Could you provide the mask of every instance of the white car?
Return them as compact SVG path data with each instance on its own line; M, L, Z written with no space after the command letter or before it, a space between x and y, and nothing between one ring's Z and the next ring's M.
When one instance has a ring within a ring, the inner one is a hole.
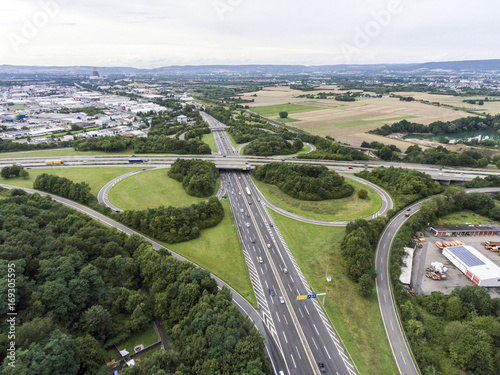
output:
M279 296L280 303L283 304L285 303L285 301L283 297L281 296Z
M262 264L264 262L262 257L259 256L258 259L260 264Z
M246 224L247 228L250 227L250 223L247 222Z
M244 209L240 209L240 212L243 213L244 211Z

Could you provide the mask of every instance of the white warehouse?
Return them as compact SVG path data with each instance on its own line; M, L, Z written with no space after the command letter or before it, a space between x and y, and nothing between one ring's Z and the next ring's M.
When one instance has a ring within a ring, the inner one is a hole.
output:
M473 247L469 246L455 246L451 247L445 247L443 250L443 255L449 260L461 271L465 274L467 278L477 285L484 287L500 287L500 267Z

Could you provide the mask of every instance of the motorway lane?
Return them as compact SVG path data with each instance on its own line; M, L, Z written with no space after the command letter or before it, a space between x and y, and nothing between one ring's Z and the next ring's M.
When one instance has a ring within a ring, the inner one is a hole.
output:
M408 218L404 216L408 211L411 216L418 211L422 202L418 202L406 208L392 219L384 231L378 243L375 261L377 275L376 282L377 293L382 317L387 335L398 367L402 375L418 375L419 371L416 367L412 357L410 348L407 344L391 288L389 273L389 255L393 240L400 228ZM499 192L500 188L480 188L478 189L466 189L466 193L475 192L480 193Z
M319 373L316 361L324 361L327 371L338 374L357 374L324 313L316 300L296 301L298 295L311 294L311 290L276 226L271 226L272 220L263 203L262 196L247 174L240 172L225 172L223 177L236 225L240 232L240 238L244 252L248 251L251 264L248 266L251 278L258 300L264 294L266 299L262 309L264 315L270 315L272 320L265 320L271 325L270 330L275 332L290 374L297 374ZM214 139L221 154L236 152L225 134L218 131L214 133ZM284 298L285 304L277 303L280 295ZM269 295L269 288L274 289L275 297ZM260 273L252 272L252 268L260 269ZM247 186L251 191L249 196L246 191ZM309 366L304 366L304 362L309 362ZM257 289L265 289L263 293ZM262 264L258 258L262 257Z
M230 286L216 276L211 273L211 277L217 282L219 289L225 286L232 292L232 302L244 316L248 316L252 321L264 339L266 351L271 363L274 373L277 374L280 369L285 368L285 364L282 358L280 348L276 347L276 342L271 338L271 334L262 320L260 315L246 299L237 292ZM152 245L154 249L166 248L174 258L192 263L199 267L199 266L178 254L143 235L104 215L85 206L64 198L44 192L32 189L3 184L0 184L0 187L8 189L21 189L31 194L37 193L41 196L45 196L50 195L53 200L82 213L101 223L106 226L115 228L129 236L133 234L139 235Z

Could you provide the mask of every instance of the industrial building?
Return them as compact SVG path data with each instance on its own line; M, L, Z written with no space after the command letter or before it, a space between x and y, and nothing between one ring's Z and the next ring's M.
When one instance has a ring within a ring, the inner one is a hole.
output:
M477 236L486 235L491 236L500 234L500 225L436 225L429 228L432 234L438 237L446 237L469 236Z
M473 247L461 245L460 246L446 247L443 250L443 255L475 284L484 287L500 287L500 267Z

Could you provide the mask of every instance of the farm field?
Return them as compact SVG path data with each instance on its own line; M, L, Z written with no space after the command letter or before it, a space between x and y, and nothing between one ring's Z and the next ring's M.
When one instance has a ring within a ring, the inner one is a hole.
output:
M271 117L279 116L279 112L285 111L289 113L289 114L293 114L312 111L324 109L323 108L303 105L291 104L279 104L281 105L276 105L260 107L256 107L252 108L252 110L262 115L262 116Z
M475 105L463 102L463 100L484 100L484 96L472 96L464 97L448 95L443 95L426 93L418 92L398 92L397 95L407 96L411 96L418 100L426 100L432 102L438 102L445 105L451 105L457 107L463 107L469 110L476 111L479 113L485 112L492 115L500 114L500 101L484 102L484 105ZM493 99L499 99L497 97ZM470 114L471 116L474 114Z
M468 116L468 113L444 107L438 107L416 102L407 102L401 101L397 98L363 98L354 102L342 102L331 99L316 99L298 98L299 95L311 93L326 92L340 92L333 86L323 86L312 92L303 92L283 87L266 88L259 92L243 94L244 99L254 99L254 103L250 105L252 111L273 115L269 108L277 108L281 104L293 107L299 106L318 107L323 108L312 111L296 112L291 117L295 120L292 125L296 128L302 129L317 135L330 136L342 142L359 146L363 140L372 141L366 133L387 123L392 123L405 119L425 124L439 120L446 121ZM386 138L380 138L384 143L389 144L399 143L398 147L404 150L413 143L400 141L396 142ZM277 111L273 114L277 116Z

